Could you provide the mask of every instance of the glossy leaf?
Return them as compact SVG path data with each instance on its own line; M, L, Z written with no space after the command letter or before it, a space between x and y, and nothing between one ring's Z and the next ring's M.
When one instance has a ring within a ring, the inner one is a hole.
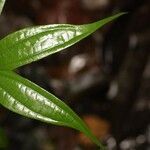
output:
M61 125L70 127L78 130L82 132L86 135L96 144L102 148L104 148L102 146L97 139L90 131L86 125L84 123L68 106L53 95L49 93L40 87L29 81L10 71L0 71L0 103L5 107L12 111L27 117L43 121L44 122L51 123L57 125Z
M2 11L5 3L5 0L0 0L0 15Z
M42 26L27 28L11 34L6 37L0 41L0 70L11 70L24 65L38 60L51 54L55 53L64 49L76 43L82 39L86 37L102 26L124 14L125 13L119 13L119 14L112 16L94 23L83 25L72 25L66 24L50 25Z

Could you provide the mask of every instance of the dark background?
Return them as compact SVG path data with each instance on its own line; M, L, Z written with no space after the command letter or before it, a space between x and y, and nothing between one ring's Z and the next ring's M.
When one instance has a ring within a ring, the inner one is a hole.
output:
M89 126L93 132L108 148L108 150L150 150L150 127L149 123L150 119L150 47L150 0L18 0L7 0L3 13L0 18L0 36L1 38L10 33L17 30L28 26L59 23L82 24L96 21L121 11L127 11L127 14L107 25L79 43L63 51L21 68L17 70L18 73L36 83L65 101L75 112L80 115ZM67 128L54 126L37 121L28 119L13 113L0 106L0 149L7 150L96 150L97 148L82 134Z

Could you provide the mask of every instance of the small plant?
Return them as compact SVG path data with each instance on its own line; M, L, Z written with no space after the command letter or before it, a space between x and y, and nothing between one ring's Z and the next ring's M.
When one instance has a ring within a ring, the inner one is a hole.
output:
M11 34L7 36L0 40L0 103L5 107L14 112L30 118L36 119L44 122L49 123L56 125L60 125L70 127L80 131L84 133L88 137L96 144L101 148L99 149L104 149L104 147L99 141L92 133L84 122L64 103L56 97L50 93L49 93L37 85L26 79L18 75L14 72L12 70L24 65L40 59L52 54L60 51L78 42L92 33L107 23L115 19L124 14L125 13L119 13L119 14L112 16L94 23L82 25L58 24L53 25L37 26L24 29ZM1 13L4 4L6 0L0 0L0 11Z

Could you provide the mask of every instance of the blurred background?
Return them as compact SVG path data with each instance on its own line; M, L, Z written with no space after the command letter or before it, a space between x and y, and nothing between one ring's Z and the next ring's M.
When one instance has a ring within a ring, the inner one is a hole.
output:
M6 0L6 4L3 13L0 18L0 36L1 38L10 33L17 30L28 26L59 23L80 24L93 22L121 11L127 11L129 13L110 23L79 43L63 51L21 68L17 70L18 73L34 82L63 100L86 122L96 136L107 146L108 150L150 150L150 72L150 0L18 0ZM29 119L13 113L0 106L0 150L91 150L97 150L94 144L82 134L69 128L55 126L47 124L34 120Z

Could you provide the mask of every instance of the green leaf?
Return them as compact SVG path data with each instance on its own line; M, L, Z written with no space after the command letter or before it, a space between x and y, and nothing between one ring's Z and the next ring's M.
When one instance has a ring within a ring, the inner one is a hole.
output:
M24 29L11 34L7 36L0 41L0 70L11 70L29 63L36 61L49 55L55 53L64 49L76 43L82 39L86 37L102 26L124 14L125 13L119 13L119 14L112 16L94 23L83 25L71 25L67 24L49 25L33 27Z
M61 125L73 128L82 132L89 137L92 141L103 149L103 147L97 139L90 131L86 125L84 123L68 106L53 95L49 93L40 87L18 75L17 74L10 71L0 71L0 103L5 107L12 111L27 117L39 120L44 122L51 123L57 125Z
M1 13L5 3L5 0L0 0L0 15Z

